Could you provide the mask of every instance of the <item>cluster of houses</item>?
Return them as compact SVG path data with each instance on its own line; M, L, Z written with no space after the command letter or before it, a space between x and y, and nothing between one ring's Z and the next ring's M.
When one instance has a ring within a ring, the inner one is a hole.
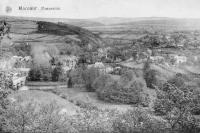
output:
M29 65L32 61L32 57L30 56L20 57L22 56L14 56L10 59L14 62L14 67L21 68L26 68L28 63Z
M114 68L108 65L104 64L101 62L97 62L94 64L88 65L88 68L92 68L92 67L96 68L101 72L105 74L106 73L110 73L114 71Z
M65 73L70 70L75 69L76 66L78 62L78 57L76 56L71 55L73 56L63 56L59 57L59 60L62 64L62 69L63 69Z

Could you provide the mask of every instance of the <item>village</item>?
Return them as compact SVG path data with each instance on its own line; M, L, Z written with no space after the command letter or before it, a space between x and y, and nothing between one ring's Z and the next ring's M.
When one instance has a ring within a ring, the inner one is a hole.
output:
M60 106L54 110L58 119L58 114L63 117L73 117L76 121L67 118L71 123L80 124L81 120L93 121L108 125L108 124L101 121L107 120L112 121L109 130L112 130L104 133L113 133L113 127L116 121L123 125L120 120L123 119L129 124L128 118L135 118L126 114L131 110L131 113L136 113L138 109L146 113L149 119L146 123L143 121L136 124L139 127L152 122L164 123L165 128L171 127L169 126L166 112L170 110L164 110L163 106L174 108L179 110L179 104L168 97L168 93L178 100L188 100L183 105L190 105L193 112L185 112L195 117L200 115L199 111L198 92L200 75L199 70L200 53L199 50L200 42L199 37L200 35L198 31L175 31L165 32L155 29L155 31L133 31L140 35L126 40L126 33L123 33L125 39L108 37L103 37L103 35L107 35L107 31L102 29L96 30L94 26L95 31L77 26L60 22L21 20L10 21L9 19L1 21L0 25L1 38L0 41L0 72L8 77L1 82L9 80L9 89L8 100L12 104L23 109L27 107L26 104L30 102L40 107L50 105L51 110L55 106ZM28 131L32 125L28 125L25 129ZM190 97L181 99L182 95ZM102 130L108 130L103 127ZM100 32L101 34L94 34Z

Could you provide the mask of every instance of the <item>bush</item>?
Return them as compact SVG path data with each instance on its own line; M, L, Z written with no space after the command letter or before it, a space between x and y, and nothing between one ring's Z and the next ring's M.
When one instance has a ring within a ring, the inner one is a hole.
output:
M8 109L7 108L6 119L6 126L4 126L4 131L9 132L31 133L35 133L35 132L39 133L44 132L57 132L64 133L73 132L73 128L70 124L68 120L67 115L65 115L59 112L59 107L55 104L57 103L52 103L44 105L39 105L31 101L26 102L28 103L22 104L21 101L17 101L13 103L12 103Z
M151 133L158 133L162 132L166 130L166 123L165 123L161 120L153 118L153 116L147 112L139 108L135 108L137 109L127 111L126 113L120 115L114 120L113 125L113 129L115 132L116 133Z
M99 87L97 91L98 97L103 100L110 102L118 103L133 104L142 104L146 106L148 106L149 101L148 96L148 95L144 93L143 89L145 86L145 85L141 80L137 79L135 79L127 83L120 82L112 79L111 78L107 78L110 79L106 81L104 85L104 83L100 83L102 84L102 87Z
M29 56L31 51L31 45L25 43L21 43L23 44L14 45L13 49L14 47L14 53L18 56L23 56L21 57L28 56Z
M83 72L82 76L85 86L87 90L93 92L91 91L95 91L95 87L94 89L92 85L94 83L95 79L99 77L100 75L100 73L98 69L93 67L88 69L87 69Z
M154 89L155 89L156 86L161 86L161 82L159 80L157 76L158 76L158 72L155 70L150 69L149 71L146 71L145 75L144 73L144 78L146 82L147 87Z
M34 65L29 72L28 79L30 81L51 81L52 79L52 71L51 67L42 66L38 66Z
M174 85L179 88L183 88L187 85L185 85L185 81L183 75L181 74L176 74L172 79L168 80L168 83Z
M99 90L104 89L105 85L109 82L112 82L112 79L110 75L106 74L103 74L101 75L97 78L95 80L92 85L92 87L97 91L101 91Z
M3 132L3 127L6 126L6 118L5 116L7 112L7 109L10 103L8 99L8 96L11 90L12 86L12 76L11 74L6 72L0 71L0 132Z
M113 120L117 117L119 113L115 110L107 110L89 109L83 109L78 115L73 117L72 122L71 122L73 127L80 133L113 133L114 131L112 126L113 124Z
M154 109L157 114L162 115L165 120L167 121L170 126L171 130L176 131L176 130L187 133L188 132L192 132L196 133L198 129L197 128L197 119L192 115L192 111L194 106L194 93L188 88L184 88L184 90L181 88L180 88L173 84L166 83L163 87L158 90L157 91L157 98L154 105Z
M61 64L57 64L59 65L55 65L57 66L53 69L52 74L52 81L58 81L61 79L58 77L62 76L62 69Z

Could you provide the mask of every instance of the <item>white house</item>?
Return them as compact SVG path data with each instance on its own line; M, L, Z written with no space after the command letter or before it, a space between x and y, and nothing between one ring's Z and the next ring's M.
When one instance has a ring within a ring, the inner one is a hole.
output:
M65 72L66 72L70 70L74 69L78 61L78 58L75 56L63 56L58 59L62 62L62 67Z
M105 65L101 62L97 62L94 64L88 65L88 69L89 68L93 67L98 69L99 70L104 73L109 73L113 71L114 69L110 66L106 65L108 66Z
M150 56L150 60L153 62L160 62L164 61L164 57L160 56Z
M184 56L175 55L174 58L176 60L176 64L179 64L187 62L187 58L188 57Z

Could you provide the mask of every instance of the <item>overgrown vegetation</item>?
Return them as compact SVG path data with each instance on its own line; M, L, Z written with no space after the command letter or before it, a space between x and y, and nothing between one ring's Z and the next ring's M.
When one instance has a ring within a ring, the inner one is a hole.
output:
M192 132L196 133L199 132L198 121L199 121L198 117L196 117L194 112L198 112L198 107L199 105L197 101L199 101L198 94L193 90L187 87L181 79L181 77L177 76L176 75L176 79L169 80L168 82L164 84L162 88L158 88L157 91L157 98L154 105L155 112L163 117L167 122L170 126L171 130L183 132L185 133Z

